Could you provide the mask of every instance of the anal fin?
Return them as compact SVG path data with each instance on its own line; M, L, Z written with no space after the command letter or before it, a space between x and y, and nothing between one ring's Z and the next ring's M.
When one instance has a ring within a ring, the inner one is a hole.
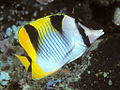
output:
M15 55L22 63L25 67L26 68L26 72L27 72L30 65L30 63L28 59L24 56L16 55L15 53Z

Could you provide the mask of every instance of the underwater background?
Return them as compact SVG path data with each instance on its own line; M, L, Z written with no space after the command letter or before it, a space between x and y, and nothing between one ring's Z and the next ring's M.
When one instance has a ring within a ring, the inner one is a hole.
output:
M120 1L118 0L0 0L0 90L120 90ZM52 14L56 14L59 13L66 14L75 18L79 18L83 20L85 25L88 27L94 29L92 30L103 29L105 33L105 34L93 43L90 48L86 51L84 55L78 59L62 67L60 71L54 75L35 81L31 79L31 72L26 72L25 69L21 63L13 54L24 55L26 54L22 47L19 45L17 37L18 31L22 25L29 22L48 15Z

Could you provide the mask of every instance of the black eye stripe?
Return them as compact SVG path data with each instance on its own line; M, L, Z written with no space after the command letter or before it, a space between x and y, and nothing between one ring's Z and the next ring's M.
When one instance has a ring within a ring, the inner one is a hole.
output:
M84 42L87 47L90 47L91 43L90 45L90 41L88 37L88 35L87 37L84 30L79 24L78 25L79 20L77 21L76 19L75 21L76 25L79 31L82 36Z

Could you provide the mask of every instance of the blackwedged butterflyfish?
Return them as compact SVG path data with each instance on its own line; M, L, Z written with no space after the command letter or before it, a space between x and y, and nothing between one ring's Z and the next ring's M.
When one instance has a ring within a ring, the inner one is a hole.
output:
M54 14L56 15L51 15L38 19L35 21L31 21L31 22L26 24L21 27L18 33L18 40L20 44L24 49L28 55L30 57L16 55L20 60L25 67L27 72L29 67L31 68L32 72L32 79L36 80L47 76L52 74L62 67L64 65L67 63L71 62L80 57L95 40L99 37L104 34L103 30L92 30L88 28L84 25L78 21L71 17L67 15L61 14Z

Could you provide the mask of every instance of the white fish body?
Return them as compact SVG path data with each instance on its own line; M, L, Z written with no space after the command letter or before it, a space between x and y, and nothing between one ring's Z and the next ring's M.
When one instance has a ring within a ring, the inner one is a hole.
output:
M27 71L29 67L31 64L32 71L32 75L33 79L39 79L47 76L53 73L67 63L71 62L78 58L87 50L89 44L94 42L97 38L104 34L103 30L91 30L85 26L80 23L81 22L76 22L75 19L69 16L61 14L56 14L58 15L51 15L37 20L23 26L20 30L18 35L19 41L21 45L25 50L28 54L32 61L31 63L27 64L25 64L29 62L26 57L16 55L20 60L26 68ZM25 41L23 35L28 38Z

